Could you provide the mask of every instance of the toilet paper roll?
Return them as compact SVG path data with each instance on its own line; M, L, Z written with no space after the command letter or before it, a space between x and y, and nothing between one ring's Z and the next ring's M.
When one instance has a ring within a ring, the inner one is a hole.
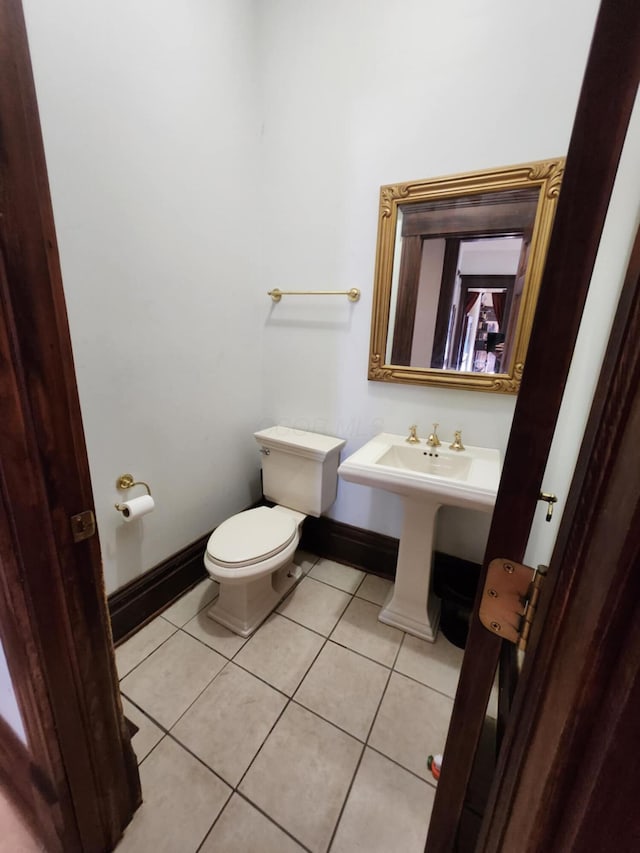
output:
M128 523L137 519L149 513L154 509L155 503L153 498L149 495L145 495L127 501L120 504L122 514L124 521Z

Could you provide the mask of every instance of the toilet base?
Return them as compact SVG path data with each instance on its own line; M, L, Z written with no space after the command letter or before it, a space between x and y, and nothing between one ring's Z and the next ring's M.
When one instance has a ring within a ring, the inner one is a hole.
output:
M249 637L278 605L302 576L302 569L294 563L290 562L274 572L264 574L252 581L241 584L226 583L218 579L220 584L220 593L214 604L207 612L207 616L242 637Z

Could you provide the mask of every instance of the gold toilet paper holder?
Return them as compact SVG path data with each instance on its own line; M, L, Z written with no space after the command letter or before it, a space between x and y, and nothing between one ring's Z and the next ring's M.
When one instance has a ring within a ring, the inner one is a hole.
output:
M139 485L144 486L149 496L151 496L151 491L149 485L143 481L136 481L133 475L129 473L125 473L118 478L116 482L116 487L120 490L126 490ZM125 508L124 504L116 503L115 508L121 513Z

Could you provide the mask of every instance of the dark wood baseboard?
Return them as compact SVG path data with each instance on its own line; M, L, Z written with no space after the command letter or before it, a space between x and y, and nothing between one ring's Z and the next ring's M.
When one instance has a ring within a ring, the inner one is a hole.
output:
M326 517L314 518L309 517L304 522L301 547L314 554L393 580L395 575L399 544L398 540L392 537L346 524ZM433 591L442 601L441 629L450 641L460 648L465 646L471 612L480 573L480 564L437 551L434 556L433 575Z
M399 539L353 526L325 517L315 518L309 517L304 522L301 547L314 554L394 580L399 546ZM434 558L434 591L439 597L464 602L474 598L480 564L441 552L436 551Z
M319 518L308 517L304 522L300 547L316 555L337 561L371 573L394 579L399 544L397 539L340 522L324 516Z
M210 532L108 596L108 604L114 642L119 643L201 580L206 577L203 556Z
M207 576L202 559L210 532L110 595L108 600L114 643L121 642L179 597ZM398 540L392 537L346 524L326 517L317 518L309 517L304 522L300 547L314 554L393 580L395 573L399 545ZM434 562L434 591L438 596L463 608L472 602L480 569L480 565L436 551Z
M203 560L207 542L213 531L213 529L108 596L108 606L114 643L117 644L123 641L161 611L207 576ZM262 498L244 509L254 508L265 503Z
M202 559L210 533L209 532L108 596L108 603L114 641L117 645L207 576ZM393 579L398 551L398 540L323 517L318 519L309 517L304 523L300 547L315 554Z

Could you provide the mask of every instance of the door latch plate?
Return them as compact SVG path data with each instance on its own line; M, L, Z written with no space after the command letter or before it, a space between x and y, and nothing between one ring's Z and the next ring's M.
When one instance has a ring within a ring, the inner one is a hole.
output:
M547 512L545 518L546 522L550 522L552 518L553 514L553 508L555 503L557 503L558 499L556 495L552 493L544 492L540 492L537 500L543 501L547 503Z
M88 510L70 517L70 520L73 538L75 543L83 541L93 536L96 531L95 517L93 511Z

